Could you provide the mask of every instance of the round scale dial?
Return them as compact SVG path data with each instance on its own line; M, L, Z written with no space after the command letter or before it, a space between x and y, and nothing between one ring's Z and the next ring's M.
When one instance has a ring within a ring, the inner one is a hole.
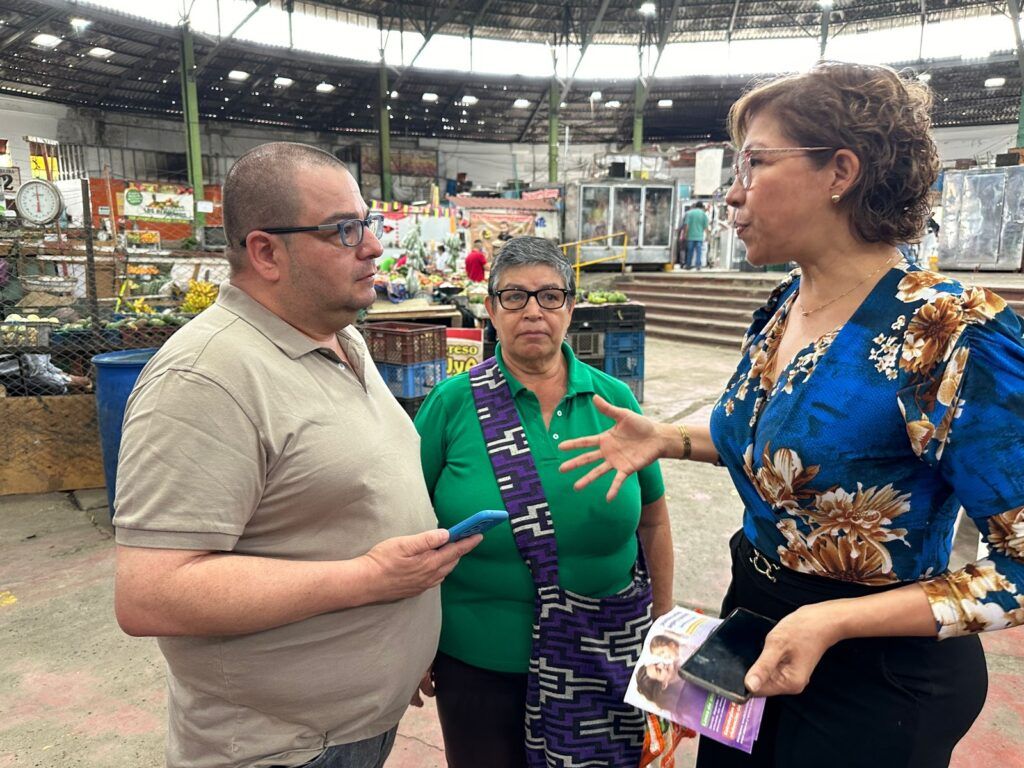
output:
M15 199L15 205L21 219L29 223L40 225L50 223L59 217L63 208L63 200L57 187L50 182L38 179L26 181L18 190Z

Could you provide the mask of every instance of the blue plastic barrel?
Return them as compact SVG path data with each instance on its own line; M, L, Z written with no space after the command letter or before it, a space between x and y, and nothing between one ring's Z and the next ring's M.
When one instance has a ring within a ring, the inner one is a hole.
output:
M96 399L101 447L110 514L113 516L116 485L116 474L126 402L143 368L156 352L157 348L144 348L110 352L97 355L91 359L97 370L96 383Z

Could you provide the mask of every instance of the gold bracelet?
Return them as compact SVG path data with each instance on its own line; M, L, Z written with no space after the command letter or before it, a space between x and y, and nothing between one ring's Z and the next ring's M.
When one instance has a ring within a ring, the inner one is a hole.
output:
M690 458L692 451L692 443L690 435L686 425L676 425L682 439L683 445L683 452L681 458L682 460L686 460Z

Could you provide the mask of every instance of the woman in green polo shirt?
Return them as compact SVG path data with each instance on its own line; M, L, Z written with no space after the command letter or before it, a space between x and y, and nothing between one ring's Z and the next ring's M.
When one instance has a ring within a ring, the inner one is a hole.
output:
M547 501L557 549L558 584L564 589L589 598L605 598L627 590L635 576L640 538L651 583L644 602L652 600L654 617L672 607L673 550L661 471L655 464L633 476L610 504L606 499L610 477L576 493L571 486L581 475L559 473L561 442L603 430L612 424L592 404L594 394L639 413L637 402L626 384L576 359L565 338L570 323L576 286L572 268L554 245L540 238L522 237L508 241L493 262L486 308L500 340L495 353L497 371L507 384ZM488 533L476 550L464 557L442 585L443 618L439 652L422 689L435 688L449 768L517 768L527 765L524 731L537 590L511 527L505 522ZM449 527L481 510L506 508L487 450L469 373L447 379L434 388L416 417L424 473L440 526Z

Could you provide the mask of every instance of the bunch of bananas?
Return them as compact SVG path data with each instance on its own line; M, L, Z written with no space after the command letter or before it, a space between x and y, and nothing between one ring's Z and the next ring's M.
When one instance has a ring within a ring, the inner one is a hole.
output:
M155 309L147 303L144 298L141 297L127 303L127 307L135 314L155 314Z
M190 280L189 289L179 309L183 312L193 314L201 312L213 304L219 294L219 286L211 282Z

